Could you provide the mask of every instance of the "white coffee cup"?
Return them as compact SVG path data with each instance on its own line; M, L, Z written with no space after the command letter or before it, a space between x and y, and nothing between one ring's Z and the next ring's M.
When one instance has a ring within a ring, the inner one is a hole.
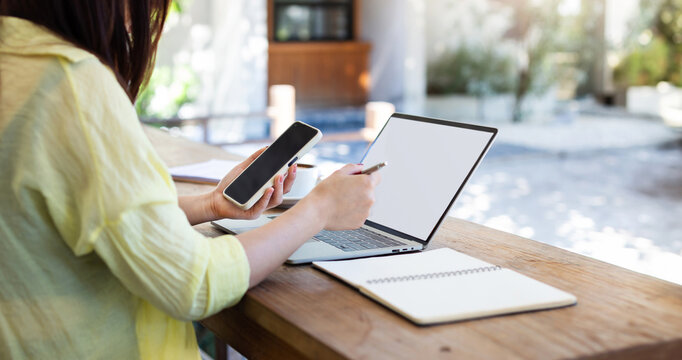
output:
M291 189L290 189L289 193L285 194L285 198L299 199L305 196L314 188L318 181L319 175L319 169L314 165L299 163L297 166L296 177Z

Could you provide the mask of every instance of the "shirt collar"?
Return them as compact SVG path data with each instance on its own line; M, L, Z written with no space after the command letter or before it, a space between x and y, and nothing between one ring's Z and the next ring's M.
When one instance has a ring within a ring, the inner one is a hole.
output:
M61 38L46 28L24 19L6 16L0 16L0 53L33 56L57 56L62 57L72 62L78 62L95 56L90 53Z

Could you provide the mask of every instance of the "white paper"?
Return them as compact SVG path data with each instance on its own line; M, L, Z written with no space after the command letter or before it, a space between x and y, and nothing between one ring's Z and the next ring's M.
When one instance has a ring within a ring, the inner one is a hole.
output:
M212 159L209 161L174 167L170 169L171 176L176 180L197 181L218 183L230 170L240 163L239 161L235 161Z

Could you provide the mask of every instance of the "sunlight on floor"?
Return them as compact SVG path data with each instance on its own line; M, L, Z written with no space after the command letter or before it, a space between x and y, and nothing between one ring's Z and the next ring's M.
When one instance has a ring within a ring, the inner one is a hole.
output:
M571 219L557 227L557 235L569 240L572 245L566 249L633 270L661 278L675 283L682 284L682 256L661 250L651 239L635 236L626 231L607 226L597 229L593 220L575 211L571 211Z
M555 225L547 224L555 229L553 238L537 238L536 229L530 226L524 225L525 221L519 221L507 214L494 214L491 210L497 200L484 184L476 183L469 185L457 202L456 206L449 215L482 224L496 229L550 244L609 263L676 283L682 284L682 256L661 249L650 239L635 236L627 231L607 226L598 229L593 219L576 210L568 210L566 204L561 201L563 193L556 191L544 196L543 202L552 210L545 213L546 220L557 219L557 214L568 213L568 219ZM527 181L522 178L514 179L515 188L509 191L508 196L513 198L529 194L531 190ZM509 181L508 176L503 173L498 173L491 177L484 177L483 180ZM602 196L587 197L587 202L593 205L603 205L605 200Z

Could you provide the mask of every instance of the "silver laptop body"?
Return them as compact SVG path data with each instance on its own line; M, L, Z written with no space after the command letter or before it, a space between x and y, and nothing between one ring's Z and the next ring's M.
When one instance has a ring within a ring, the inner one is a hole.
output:
M360 229L344 231L323 231L305 243L287 259L287 263L296 264L322 260L348 259L423 250L429 243L473 172L489 149L497 133L497 129L481 126L396 113L392 115L365 154L362 161L367 167L385 161L389 164L381 170L382 180L375 190L375 203L366 222ZM262 225L271 220L273 216L263 216L255 221L247 221L226 219L212 222L215 226L231 233L241 233Z

